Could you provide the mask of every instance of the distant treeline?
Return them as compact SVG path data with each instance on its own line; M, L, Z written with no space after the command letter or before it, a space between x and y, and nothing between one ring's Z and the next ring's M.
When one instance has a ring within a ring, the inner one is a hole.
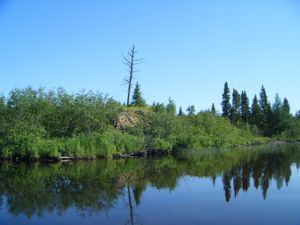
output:
M279 103L272 108L266 99L266 112L262 100L256 105L259 113L259 119L254 120L254 107L248 110L249 116L245 117L243 106L239 106L236 99L229 106L228 114L218 115L214 109L197 113L192 105L188 109L188 115L184 115L181 108L177 115L175 102L170 98L167 105L160 103L155 103L151 106L147 105L142 97L138 83L134 90L130 106L126 106L109 97L93 92L82 92L75 94L69 94L62 88L48 91L41 89L36 90L31 88L15 89L10 92L9 97L0 97L0 158L23 158L27 159L50 158L58 158L62 156L69 156L87 158L109 157L116 153L121 154L140 151L145 149L170 151L180 149L198 149L204 147L228 147L264 143L268 140L260 134L270 135L275 134L280 138L299 139L299 118L291 115L284 104ZM269 112L272 117L267 116Z
M259 98L255 95L252 101L251 108L249 101L246 91L242 91L241 94L235 89L233 89L232 94L232 101L230 101L231 97L229 87L227 82L225 82L224 87L224 91L222 97L222 116L228 118L234 124L238 126L241 123L245 123L249 124L258 128L262 135L270 137L276 135L283 135L287 138L295 138L299 137L299 124L300 110L294 117L290 112L290 106L287 97L281 100L278 94L276 94L274 102L272 106L269 100L264 86L263 85L259 94Z

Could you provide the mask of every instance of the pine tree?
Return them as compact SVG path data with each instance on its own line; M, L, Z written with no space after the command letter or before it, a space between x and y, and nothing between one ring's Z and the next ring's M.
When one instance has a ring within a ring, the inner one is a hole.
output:
M273 104L272 111L273 111L272 122L272 133L278 133L276 132L280 129L278 127L280 122L282 118L282 102L278 94L279 93L276 93L275 100Z
M223 113L222 114L223 116L228 118L230 115L230 107L231 109L230 100L230 91L228 85L227 81L226 83L225 81L224 87L224 91L222 95L222 109Z
M182 110L182 107L180 106L178 115L181 116L185 115L184 114Z
M290 115L290 106L288 101L285 97L283 103L282 107L284 114L289 115Z
M273 115L272 126L272 130L271 134L279 134L283 131L289 127L290 115L290 107L287 99L285 97L283 103L281 101L278 94L276 94L275 101L273 105Z
M250 118L250 117L249 100L247 96L247 95L246 91L242 91L241 96L241 114L242 120L246 123L248 123Z
M232 100L232 104L230 112L230 120L234 123L238 122L240 118L241 114L240 113L241 99L240 95L236 89L233 89Z
M261 128L267 136L269 134L269 130L268 132L271 122L272 124L272 112L270 102L269 104L268 99L264 86L262 86L260 94L259 104L261 109L262 116L262 120L260 128Z
M261 118L262 116L261 109L258 102L257 96L255 95L252 102L251 111L250 121L252 125L257 125L255 126L260 127L261 125Z
M211 110L211 111L215 116L216 114L216 109L214 103L212 103Z
M132 98L131 105L136 106L144 106L146 105L145 101L142 97L142 94L140 90L140 86L137 82L136 84Z

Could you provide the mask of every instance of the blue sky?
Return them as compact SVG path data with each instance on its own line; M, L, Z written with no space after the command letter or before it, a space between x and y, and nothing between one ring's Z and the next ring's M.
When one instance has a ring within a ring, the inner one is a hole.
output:
M146 62L138 66L140 73L136 74L136 80L140 83L144 97L150 105L153 101L166 102L170 96L177 104L185 109L189 105L195 105L197 111L210 108L213 101L219 111L224 82L227 80L231 89L246 90L250 99L260 91L261 85L265 86L269 98L272 102L277 92L281 98L287 97L290 102L293 113L300 108L299 94L300 74L300 2L296 0L207 1L191 0L147 0L112 0L108 1L94 0L28 0L24 1L10 0L0 0L0 92L7 95L11 88L28 86L52 88L63 87L70 92L76 92L82 89L99 91L110 95L124 103L126 99L126 88L121 86L127 70L122 61L122 55L135 43L140 57Z

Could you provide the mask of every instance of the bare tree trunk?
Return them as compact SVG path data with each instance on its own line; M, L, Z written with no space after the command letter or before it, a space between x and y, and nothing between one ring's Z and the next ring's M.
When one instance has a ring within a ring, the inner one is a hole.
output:
M129 73L128 88L127 102L127 106L129 106L130 102L131 87L132 85L133 71L134 59L135 51L135 47L134 44L130 52L130 68Z
M126 85L128 85L127 98L127 106L131 105L130 104L131 89L132 85L133 77L134 73L138 72L135 68L136 65L142 62L142 59L136 59L136 55L137 51L135 49L135 45L133 45L131 49L128 50L127 56L123 56L124 62L124 63L129 69L128 71L129 75L124 80Z

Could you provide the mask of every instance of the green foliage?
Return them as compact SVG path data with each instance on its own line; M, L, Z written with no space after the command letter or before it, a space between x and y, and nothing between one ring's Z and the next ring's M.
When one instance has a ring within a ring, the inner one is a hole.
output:
M196 110L195 111L195 106L193 105L189 106L188 106L186 110L188 112L188 116L189 114L190 116L195 114Z
M300 110L298 110L295 115L295 117L299 119L300 117Z
M228 201L239 193L253 187L266 198L270 183L275 184L280 189L283 183L287 185L291 177L291 165L299 165L300 161L299 146L287 145L283 147L277 146L265 146L246 149L232 149L228 150L210 149L202 149L202 151L184 152L178 152L176 157L155 158L147 160L99 160L91 162L80 162L64 164L60 163L52 164L39 164L29 165L25 163L14 164L10 163L0 163L0 195L5 197L7 201L0 202L1 208L6 208L11 217L21 216L31 218L45 218L47 214L62 216L69 211L68 209L76 210L80 215L96 215L107 212L124 201L124 188L129 187L133 189L135 203L142 203L141 197L147 186L172 190L178 186L178 181L185 176L204 178L213 182L218 178L223 183L218 183L214 189L219 189L225 193L225 200Z
M13 89L7 98L0 97L0 157L22 158L26 159L51 158L57 159L62 156L68 156L80 158L92 158L109 157L117 153L122 154L147 149L162 150L193 149L237 146L264 143L268 140L259 136L259 134L274 135L279 138L293 139L298 140L299 130L299 119L290 115L290 107L286 98L282 104L278 97L271 109L264 88L260 96L260 105L255 95L253 100L250 117L246 92L243 91L241 96L234 88L233 93L233 99L230 116L233 123L228 120L227 116L220 117L216 114L214 104L211 111L196 113L193 105L188 107L188 116L184 116L180 106L179 112L180 116L176 115L176 104L171 98L166 106L162 103L154 103L152 107L142 106L125 107L111 98L98 93L82 91L76 94L67 94L63 88L47 91L43 89L35 90L29 87L24 89ZM225 83L225 93L224 97L228 96L227 90L229 84ZM119 125L121 118L125 119L124 124Z
M246 123L248 123L250 118L250 114L249 101L246 91L242 91L241 96L241 114L242 120Z
M240 111L241 103L241 97L237 90L235 89L233 89L232 98L232 105L230 111L230 117L229 115L231 122L236 123L240 120L241 115Z
M225 82L224 86L224 90L222 96L222 108L223 112L222 115L227 118L229 118L230 114L231 105L230 104L230 92L229 87L227 82Z
M181 106L180 106L178 114L179 116L183 116L184 114Z
M142 98L142 94L140 88L140 86L137 82L133 93L131 105L136 106L145 106L146 104L145 100Z
M255 95L253 99L251 110L251 113L250 122L252 125L256 125L258 127L262 126L261 125L262 118L262 114L261 109L258 102L257 96Z
M279 139L283 140L294 141L300 141L300 119L298 118L293 118L289 120L288 119L288 123L286 129L279 135Z
M211 111L215 116L217 112L216 113L216 109L214 103L212 103L211 110Z
M166 110L169 114L174 115L176 114L176 106L174 100L173 101L170 97L168 100L168 103L166 107Z

